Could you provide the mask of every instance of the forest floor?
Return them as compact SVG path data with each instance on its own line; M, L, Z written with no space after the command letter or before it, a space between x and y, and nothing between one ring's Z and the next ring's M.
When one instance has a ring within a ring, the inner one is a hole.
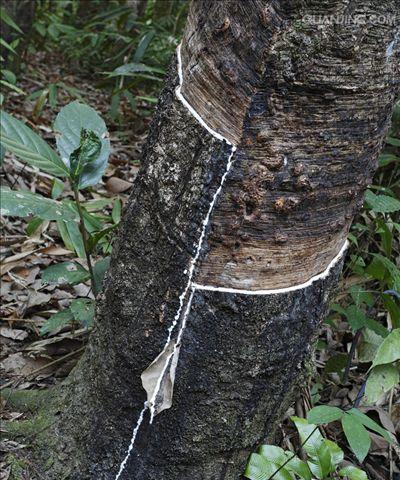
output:
M73 259L84 264L83 260L65 246L54 222L45 222L33 233L27 234L28 220L3 217L3 234L0 245L1 265L1 325L0 332L2 347L0 362L3 387L9 386L20 389L45 389L63 380L75 365L84 349L89 333L88 328L74 328L70 325L42 335L40 329L50 315L66 308L77 297L93 297L89 284L65 285L51 285L41 282L41 271L52 264ZM108 114L110 107L110 93L94 87L90 80L68 70L58 56L38 55L29 57L28 70L19 86L28 94L45 89L48 84L62 80L65 84L78 90L84 101L97 110L106 121L109 129L112 149L109 165L102 180L94 190L84 193L86 201L104 200L102 210L109 214L116 196L126 202L139 165L141 147L145 139L149 121L147 113L151 107L145 103L141 106L144 116L134 115L122 106L122 122L110 122ZM343 383L334 366L350 348L352 339L346 323L333 329L325 323L321 330L316 357L317 372L309 388L304 388L295 405L289 409L281 426L278 441L285 448L296 448L297 439L293 426L288 419L293 414L304 417L308 409L319 399L327 404L347 408L353 404L364 382L366 373L351 367L354 374L351 382ZM10 93L5 106L7 112L24 121L50 143L55 143L51 126L60 107L76 98L63 90L58 93L58 103L55 108L46 103L41 110L37 99L30 101L23 95ZM2 169L1 183L9 187L27 190L49 196L52 188L51 177L23 164L7 152ZM372 433L372 445L365 467L371 478L378 480L386 480L390 458L387 443L380 437ZM8 480L15 465L7 461L7 454L13 453L14 457L24 460L26 445L15 440L5 439L0 444L0 451L6 455L1 467L0 480ZM369 413L391 432L400 421L400 405L391 405L391 416L387 413L390 400L387 396L380 405L369 409ZM351 456L339 426L330 423L325 434L335 440ZM23 412L10 410L4 397L2 419L8 421L17 421L24 417ZM21 478L43 478L21 462ZM352 281L351 276L343 280L338 292L338 302L345 285ZM62 198L71 197L72 193L67 187L62 194ZM395 473L399 471L392 461L392 467ZM320 382L324 376L324 387Z

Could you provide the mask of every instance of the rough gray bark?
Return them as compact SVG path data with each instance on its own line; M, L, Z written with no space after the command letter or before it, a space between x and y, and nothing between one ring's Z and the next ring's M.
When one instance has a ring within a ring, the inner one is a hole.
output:
M225 170L230 146L216 139L199 124L176 97L176 61L175 57L143 152L142 165L126 210L98 308L96 325L85 355L68 380L55 394L51 413L57 421L41 440L48 445L52 464L47 466L46 478L58 478L68 472L71 479L114 479L126 451L135 425L146 398L139 376L163 349L168 329L177 310L179 296L187 282L185 270L195 252L202 222ZM147 412L125 472L121 478L148 480L231 480L239 478L248 455L260 442L270 437L311 355L313 342L341 267L340 261L326 277L303 289L277 295L251 295L196 291L182 343L176 378L172 409L161 412L149 426ZM284 129L297 139L296 155L291 158L282 178L296 177L295 167L300 155L324 156L327 165L341 167L357 149L361 138L370 135L371 148L362 150L362 158L354 154L353 162L362 161L368 171L361 172L360 185L353 185L358 194L364 187L384 136L395 95L393 59L377 54L378 49L385 50L395 36L395 27L372 25L361 41L363 56L363 72L354 78L347 100L336 113L336 125L330 133L337 152L330 157L325 151L324 141L308 144L302 131L303 125L294 121ZM262 63L273 73L280 72L302 55L303 43L294 41L297 16L347 7L347 0L305 2L261 1L210 2L201 0L195 3L195 9L207 9L209 22L214 22L221 4L233 24L246 25L243 16L257 13L261 22L242 32L249 41L260 41L259 28L271 26L265 8L279 10L285 20L274 34L281 40L275 43L273 55L267 51ZM348 29L339 27L324 41L337 60L336 71L319 72L318 95L337 94L329 89L330 81L346 89L346 70L357 71L357 60L345 55L346 48L335 50L339 40L347 38ZM245 185L248 172L242 173L243 164L258 165L260 156L247 156L244 148L239 151L230 177L238 194ZM249 98L243 114L243 138L248 132L249 121L257 115L267 121L275 116L270 110L262 110ZM260 72L249 95L272 96L284 87L281 82L265 84L264 72ZM372 0L352 2L359 11L393 12L398 3L393 0L382 6ZM307 85L290 96L291 108L297 119L304 110L304 98L311 87ZM313 104L319 122L331 114L328 103L323 98ZM297 76L305 74L298 63L296 70L283 78L288 87L295 85ZM232 248L238 240L236 229L224 233L226 243ZM213 245L206 244L196 275L206 262ZM222 219L220 207L228 204L231 197L222 195L216 210L216 218ZM303 213L311 217L319 205L309 201ZM194 25L203 31L216 29L206 21ZM371 105L371 116L366 118L362 99ZM380 85L379 89L363 80L366 74ZM310 31L301 40L312 42L314 34ZM349 115L358 120L356 128L352 130ZM268 193L270 185L265 181L261 187ZM325 57L316 55L316 61L324 62ZM266 242L265 257L270 253ZM281 149L286 145L283 134ZM319 181L329 182L325 175Z

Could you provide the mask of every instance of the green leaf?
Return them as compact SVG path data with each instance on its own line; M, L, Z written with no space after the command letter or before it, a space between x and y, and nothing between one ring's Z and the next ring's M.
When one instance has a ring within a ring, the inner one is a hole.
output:
M268 480L275 472L274 480L293 480L289 472L284 468L281 469L277 472L280 466L268 460L262 456L256 453L252 453L250 457L244 473L244 476L252 480Z
M96 294L101 291L101 289L104 277L109 267L111 257L107 257L98 261L97 261L93 268L94 280L95 284L93 288L94 288L95 295Z
M285 452L286 456L289 460L285 467L289 472L293 472L300 477L305 480L311 480L312 476L311 472L307 463L301 460L296 456L291 453L293 452Z
M400 292L400 271L398 267L388 258L380 254L372 254L374 258L374 260L376 260L381 263L386 270L389 274L391 278L391 282L390 282L393 286L393 288L399 292Z
M94 317L95 311L95 303L93 299L87 298L80 298L72 301L70 305L70 309L73 315L74 319L85 327L90 328L93 324Z
M82 258L86 258L86 254L84 244L80 230L78 224L75 222L64 222L71 242L73 246L73 250L77 253L78 257Z
M121 217L122 204L120 199L118 198L117 198L114 203L111 215L114 223L117 224L119 224Z
M95 184L100 180L106 168L110 151L110 144L107 129L104 122L94 109L77 101L74 101L61 109L55 121L54 128L61 134L57 139L57 146L63 160L69 168L70 163L69 160L72 153L80 146L81 134L82 129L90 130L96 134L101 140L101 150L96 160L88 164L81 175L78 187L82 189Z
M80 178L83 173L99 156L102 146L100 138L93 132L89 130L81 129L80 143L77 149L72 152L70 158L70 174L73 181L79 183Z
M369 404L374 404L382 397L381 396L399 383L399 371L395 366L388 364L384 365L379 365L372 368L367 380L365 392L365 401Z
M119 107L120 101L120 95L121 94L117 93L113 95L112 95L111 99L110 108L110 112L109 112L112 119L115 120L118 116Z
M0 80L0 84L5 86L18 93L19 94L25 94L25 92L21 89L15 85L8 82L4 80Z
M0 45L1 45L8 50L14 54L17 55L17 53L12 46L1 37L0 38Z
M113 231L117 226L118 225L113 225L110 227L108 227L92 235L91 236L88 243L89 243L89 251L93 251L101 239L109 233Z
M11 71L3 68L1 72L2 74L6 80L8 82L13 85L15 85L17 79L16 78L15 74Z
M365 199L370 208L375 212L380 213L389 213L396 212L400 210L400 201L395 198L385 195L375 195L371 190L367 190L365 195Z
M300 439L304 449L311 457L316 457L319 449L323 442L323 438L318 428L313 424L308 423L307 420L297 417L293 416L291 418L294 423L299 433Z
M0 7L0 15L1 21L3 21L12 28L16 31L21 34L23 34L23 32L20 28L14 21L3 7Z
M362 333L362 337L363 339L358 349L358 358L360 362L372 362L375 356L379 346L383 341L383 337L368 329L365 329Z
M72 312L68 309L67 309L52 315L43 325L40 330L40 335L43 335L47 333L52 332L60 328L70 324L74 319Z
M315 455L313 455L312 459L307 462L310 469L312 473L316 478L320 479L324 479L328 476L332 469L331 466L332 463L331 458L330 449L326 442L327 441L323 441L319 447Z
M365 315L364 311L355 305L351 305L345 309L345 314L349 324L352 328L353 330L357 330L364 327L366 325L367 319L366 315Z
M149 45L155 34L155 30L151 30L142 37L141 38L137 47L132 61L136 63L141 61Z
M6 216L27 217L31 215L46 220L56 220L65 219L72 220L76 218L75 212L60 202L46 198L38 194L23 190L15 191L5 187L0 188L1 205L0 214Z
M343 461L344 457L344 453L342 449L334 442L329 440L324 440L325 445L326 445L330 452L331 463L331 467L330 471L334 471L337 465Z
M35 217L27 224L26 231L27 235L30 236L43 224L43 220L39 218Z
M287 458L286 459L285 451L281 448L277 446L273 445L264 444L263 446L262 444L258 450L258 453L268 460L275 463L279 465L281 465L285 462Z
M380 435L384 438L390 443L392 443L392 439L388 431L383 428L368 416L359 410L355 408L352 408L348 413L348 414L353 415L359 419L364 426L374 431Z
M386 142L390 145L398 147L400 147L400 139L393 137L387 137Z
M379 347L376 356L372 365L372 367L385 364L392 363L400 359L400 329L395 329L386 337Z
M342 419L342 427L349 444L352 450L356 456L359 462L363 462L370 448L371 442L369 434L359 419L353 415L348 414L346 413Z
M1 141L5 148L13 153L29 164L53 175L63 177L68 174L68 168L49 145L34 132L22 122L9 115L5 111L0 111L0 125Z
M64 243L65 247L73 252L75 251L74 246L68 233L66 222L62 220L58 220L60 221L57 221L57 226L62 239Z
M382 301L385 308L388 312L389 312L392 323L395 328L400 328L400 308L394 299L393 299L388 295L383 293L382 297Z
M64 182L56 178L53 181L52 189L51 193L51 197L54 199L58 198L64 189Z
M325 405L321 405L313 408L307 413L307 419L309 423L318 424L324 424L332 422L338 420L343 416L343 412L340 408L332 406Z
M65 283L76 284L84 282L90 278L90 274L84 267L77 263L73 262L64 262L52 265L45 269L42 274L42 281L46 283L56 283L61 284Z
M370 318L366 318L366 328L373 331L375 333L381 337L384 338L388 335L388 331L382 324L375 320Z
M329 357L325 365L325 369L326 373L339 373L346 367L348 359L348 355L343 353L340 353Z
M379 166L382 167L390 164L391 163L400 162L400 157L397 156L393 154L381 154L379 160Z
M337 473L341 476L349 478L347 479L349 480L368 480L367 474L362 470L353 466L347 466L343 468Z

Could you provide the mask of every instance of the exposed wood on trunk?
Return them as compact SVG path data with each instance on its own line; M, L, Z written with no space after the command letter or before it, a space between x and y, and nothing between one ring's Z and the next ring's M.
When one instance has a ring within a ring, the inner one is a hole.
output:
M354 214L361 205L365 188L371 180L390 112L387 107L393 102L393 82L399 74L398 63L387 58L387 47L396 35L396 29L387 5L375 6L374 15L388 20L376 25L326 24L316 28L309 18L311 10L298 8L288 2L267 2L257 0L245 2L194 2L183 41L184 79L183 94L209 124L238 145L235 164L215 215L209 241L209 252L202 266L198 282L205 285L252 290L265 290L289 287L305 282L325 269L342 246ZM368 17L372 12L369 2L358 2L343 13ZM333 13L335 5L340 8L343 2L329 2ZM251 33L255 28L261 32L254 38ZM226 74L228 62L231 75Z

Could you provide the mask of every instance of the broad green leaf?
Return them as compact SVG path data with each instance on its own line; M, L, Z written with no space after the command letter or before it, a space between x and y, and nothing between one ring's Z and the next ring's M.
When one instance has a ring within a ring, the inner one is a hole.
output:
M383 341L383 337L377 334L373 330L365 329L362 333L362 341L359 346L358 351L358 358L360 362L372 362L375 356L379 346Z
M104 122L94 109L77 101L74 101L61 109L54 124L55 130L61 134L57 138L57 147L62 158L69 169L70 163L70 155L80 146L81 133L82 129L90 130L96 134L101 140L101 150L96 160L86 165L80 177L80 181L78 187L82 189L95 184L100 180L105 170L110 152L110 144L107 129Z
M387 337L389 333L387 329L381 323L376 320L371 318L367 318L366 321L365 327L378 335L383 338Z
M395 198L385 195L375 195L371 190L367 190L365 195L365 199L369 206L374 212L381 213L389 213L396 212L400 210L400 201Z
M330 464L332 463L331 458L330 450L328 446L325 441L323 441L317 451L315 455L307 462L310 469L312 473L316 478L320 479L324 479L328 476L332 469Z
M0 187L1 206L0 213L5 216L27 217L31 215L46 220L62 220L60 219L74 220L76 216L75 212L62 203L51 199L46 198L38 194L23 190L14 191L6 187Z
M339 373L346 367L348 359L348 355L343 353L339 353L330 357L327 361L325 365L325 371L328 373Z
M295 425L299 433L300 439L303 444L304 449L311 457L316 457L319 449L323 442L323 438L318 428L313 424L308 423L307 420L297 417L293 416L291 418Z
M72 301L69 307L73 315L74 319L85 327L90 328L93 324L94 317L95 311L95 303L93 299L87 298L80 298Z
M56 178L53 181L53 183L51 193L51 197L54 199L58 198L64 189L64 182Z
M367 380L365 392L365 401L369 404L374 404L381 398L383 394L395 386L399 384L399 370L391 364L387 364L383 365L378 365L372 368Z
M70 174L74 182L80 183L78 182L82 174L99 156L102 146L100 138L93 132L89 130L81 129L80 143L77 149L72 152L70 156Z
M262 444L258 450L258 453L268 460L272 462L279 464L277 465L282 465L286 460L287 459L285 453L285 451L281 448L277 446L264 444L263 446Z
M52 315L43 325L40 330L40 335L43 335L47 333L52 332L60 328L70 324L74 319L72 312L68 309L67 309Z
M3 111L0 111L1 141L5 148L13 153L29 164L53 175L63 177L68 174L68 167L62 161L53 149L41 138L27 126L22 122Z
M400 139L393 137L387 137L386 142L391 145L393 146L400 147Z
M373 305L375 300L373 295L368 291L366 291L364 286L356 285L352 285L348 290L356 305L359 306L364 303L370 307Z
M274 474L273 480L293 480L289 472L285 468L281 468L278 472L280 466L268 460L262 456L256 453L251 454L251 455L243 475L251 480L268 480Z
M382 295L382 301L386 309L390 314L390 317L393 325L396 329L400 327L400 308L394 299L393 299L388 295Z
M311 472L307 463L301 460L291 452L285 452L286 456L289 460L285 467L289 472L293 472L301 478L305 480L311 480L312 476Z
M73 252L75 251L74 246L72 242L67 229L66 222L62 220L58 220L60 221L57 221L57 226L62 239L66 248Z
M42 274L42 281L46 283L56 283L61 284L65 283L76 284L86 281L90 278L90 274L84 267L77 263L73 262L64 262L52 265L45 269Z
M400 359L400 329L395 329L388 335L380 345L377 352L376 356L373 362L372 367L379 365L387 364L392 363Z
M389 432L379 425L367 415L355 408L352 408L348 413L348 414L353 415L359 419L363 425L371 430L372 430L379 434L384 438L390 443L392 443L392 439Z
M367 474L362 470L353 466L347 466L343 468L338 472L339 476L348 478L348 480L368 480Z
M343 412L340 408L332 406L324 405L320 405L322 406L317 406L311 409L307 414L307 419L310 423L317 424L324 424L332 422L338 420L343 416Z
M399 292L400 292L400 271L398 267L388 258L380 254L372 254L374 258L374 260L376 260L381 263L386 270L390 275L391 277L391 282L389 283L393 284L393 288Z
M342 449L334 442L329 440L324 440L325 445L326 445L330 452L331 462L331 471L334 471L337 465L343 461L344 457L344 453Z
M15 84L17 80L15 74L11 71L3 68L1 72L4 77L6 81L13 85L15 85Z
M110 227L108 227L100 231L95 233L90 237L89 242L89 250L92 252L102 238L114 230L117 226L118 225L113 225Z
M100 292L105 274L107 271L109 267L111 257L110 259L109 255L108 257L102 259L96 262L96 263L93 268L94 280L95 284L94 289L96 295L99 291Z
M35 233L38 228L43 224L43 219L42 219L35 217L30 221L28 223L26 229L26 234L30 236Z
M365 315L364 311L355 305L350 305L345 311L346 317L349 323L353 330L357 330L364 327L366 325L367 319L366 315Z
M371 440L368 432L360 420L356 416L352 415L346 413L342 419L342 427L349 444L352 450L356 456L359 462L363 462L370 448Z
M73 246L74 251L75 251L79 258L86 258L86 254L84 244L81 233L78 224L79 223L67 221L65 224L70 240Z

